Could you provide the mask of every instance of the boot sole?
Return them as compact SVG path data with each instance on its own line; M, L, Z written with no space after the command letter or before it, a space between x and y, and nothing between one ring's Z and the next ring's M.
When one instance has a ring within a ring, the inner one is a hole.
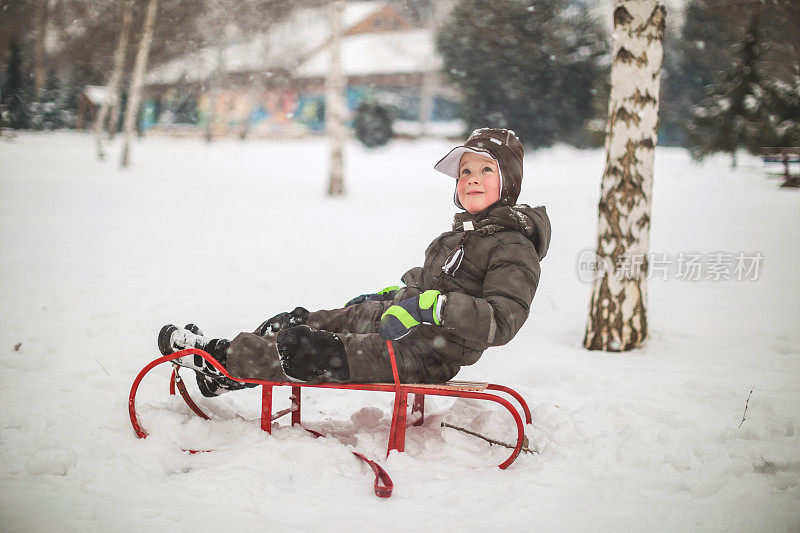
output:
M174 332L178 330L177 326L170 324L163 326L159 333L158 338L158 347L162 355L169 355L175 352L171 344L171 337Z
M190 323L185 326L184 325L184 329L188 330L194 334L199 336L203 336L203 333L201 329L196 324Z

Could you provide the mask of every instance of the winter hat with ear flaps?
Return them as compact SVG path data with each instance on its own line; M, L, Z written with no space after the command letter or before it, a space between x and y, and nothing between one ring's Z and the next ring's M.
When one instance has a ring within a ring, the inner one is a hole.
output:
M500 169L501 189L501 196L499 202L495 205L515 205L520 192L523 173L523 159L524 149L522 144L513 131L507 129L491 128L481 128L472 132L464 144L453 149L435 165L434 169L458 180L460 160L464 153L471 152L492 157L498 164ZM456 189L454 196L454 202L459 208L464 209L459 201Z

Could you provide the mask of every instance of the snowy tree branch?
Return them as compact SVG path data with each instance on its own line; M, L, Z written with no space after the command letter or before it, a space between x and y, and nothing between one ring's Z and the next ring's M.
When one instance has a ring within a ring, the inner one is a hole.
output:
M744 411L742 420L739 425L737 429L740 429L746 418L746 412L749 404L749 400L752 395L753 389L754 391L754 386L753 386L750 391L747 399Z

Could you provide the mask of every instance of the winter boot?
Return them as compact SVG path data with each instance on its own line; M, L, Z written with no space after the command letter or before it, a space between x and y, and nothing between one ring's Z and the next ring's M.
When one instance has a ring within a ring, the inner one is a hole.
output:
M191 323L184 326L184 329L188 330L196 335L201 336L203 336L203 333L201 329L195 324Z
M277 346L283 369L287 376L305 382L322 381L347 382L350 376L346 353L343 342L335 333L319 330L315 330L306 325L301 325L281 330L277 336Z
M159 349L164 356L189 348L196 348L207 352L213 357L225 368L227 359L230 342L226 339L212 339L193 332L200 331L195 325L189 324L187 328L179 328L174 325L165 325L161 330L158 337L158 343ZM216 368L199 355L194 354L174 359L173 363L213 377L224 377Z
M202 372L195 370L196 381L201 394L206 397L214 397L226 392L240 390L257 386L257 384L239 382L222 375L202 358L200 358L203 365L206 370ZM226 339L213 339L206 345L205 350L217 360L222 366L227 368L227 358L230 347L230 342Z
M197 364L199 362L204 370L198 370L194 367L197 385L202 395L206 397L212 397L217 396L225 392L257 386L254 384L246 384L231 379L223 375L214 367L201 357L195 356L193 363ZM226 339L211 339L203 349L218 361L223 367L227 367L227 359L230 342Z
M162 354L167 355L188 348L197 348L205 351L213 357L224 367L226 366L230 342L226 339L210 339L204 336L199 327L194 324L187 324L183 329L173 325L165 325L159 334L158 345ZM256 384L247 384L232 380L222 374L202 357L198 355L191 355L175 359L173 362L181 366L194 370L197 384L202 396L213 397L228 391L239 390L256 386Z
M204 349L210 340L204 337L197 326L193 324L188 324L189 327L182 328L169 324L162 327L158 336L158 346L162 355L168 355L187 348L193 348Z
M293 311L280 313L262 323L255 332L260 336L267 337L280 331L286 328L306 324L309 313L310 314L308 310L302 307L296 307Z

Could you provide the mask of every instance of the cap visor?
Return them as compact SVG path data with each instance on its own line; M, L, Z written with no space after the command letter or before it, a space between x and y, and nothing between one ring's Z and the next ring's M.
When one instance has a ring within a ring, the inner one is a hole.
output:
M481 149L463 146L459 146L453 149L438 162L434 165L434 169L442 173L457 179L459 174L459 166L461 158L465 153L474 153L482 155L486 155L496 160L489 151Z

